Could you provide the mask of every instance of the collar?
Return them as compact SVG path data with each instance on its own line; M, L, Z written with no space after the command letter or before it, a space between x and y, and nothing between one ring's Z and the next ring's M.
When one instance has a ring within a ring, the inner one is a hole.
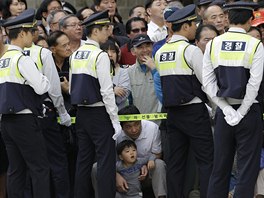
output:
M147 66L145 64L141 64L137 61L139 60L136 60L136 64L137 68L140 72L142 72L146 74L149 70Z
M89 38L87 38L87 41L86 39L85 43L92 44L98 47L99 49L100 47L99 43Z
M180 40L184 40L188 42L190 41L185 37L181 35L174 34L168 42L169 43L174 42Z
M228 31L229 32L233 32L246 33L246 32L243 28L237 27L230 27Z
M154 32L158 30L164 31L163 30L167 31L167 29L165 25L164 25L161 27L157 25L157 24L152 21L150 21L148 25L149 28L153 30L151 31L155 31Z
M17 50L23 52L22 48L19 47L15 45L9 44L8 46L8 50Z

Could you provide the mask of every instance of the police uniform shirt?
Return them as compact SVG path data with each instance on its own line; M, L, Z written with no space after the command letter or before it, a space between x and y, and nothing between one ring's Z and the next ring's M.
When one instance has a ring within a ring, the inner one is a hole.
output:
M54 60L52 56L52 52L49 50L45 48L42 48L41 53L41 58L43 66L42 69L41 73L42 73L47 77L51 84L48 94L51 99L54 106L58 111L60 113L64 113L66 112L64 104L64 100L62 95L60 81L56 68L56 66ZM34 54L31 56L37 56L40 54ZM40 46L35 46L38 47Z
M245 115L253 103L256 102L256 97L258 94L259 87L262 80L263 72L263 57L264 51L263 46L261 43L257 48L254 55L251 69L250 70L250 77L247 84L246 91L244 98L240 107L240 111L242 115ZM226 103L223 98L219 97L217 97L218 88L217 83L216 76L214 72L214 68L211 59L210 50L211 52L211 45L212 41L211 41L206 45L206 49L204 54L203 63L203 82L204 90L221 109L225 108ZM232 27L228 30L227 34L229 31L231 32L246 33L244 29L236 27ZM236 105L235 101L237 101L230 98L227 98L227 99L231 105L232 104L233 100Z
M118 109L117 108L115 101L115 96L113 90L113 83L110 74L110 60L107 53L100 53L97 59L96 64L96 70L98 79L100 86L100 92L102 96L102 101L89 105L84 105L87 106L92 107L101 106L105 106L106 108L107 113L108 113L113 124L119 123L119 120L117 114ZM94 45L100 48L99 43L98 44L95 40L87 39L86 43ZM70 75L70 85L71 83L71 73Z
M33 60L28 56L21 56L21 57L18 62L18 67L19 71L24 78L25 80L25 84L27 84L31 86L38 95L41 95L45 93L49 90L50 86L50 84L47 78L39 72ZM23 51L20 47L13 45L9 45L8 48L8 50L17 50L23 52ZM32 113L31 110L27 109L26 109L19 112L17 113Z
M194 70L195 75L202 85L202 66L203 54L201 50L196 46L190 44L186 49L184 55L186 61L191 68L192 69ZM167 43L170 43L175 42L180 40L184 40L187 42L189 42L187 38L183 36L179 35L173 35L169 42ZM189 102L184 104L202 103L201 102L203 101L200 98L196 97ZM156 57L159 53L159 50L156 54Z

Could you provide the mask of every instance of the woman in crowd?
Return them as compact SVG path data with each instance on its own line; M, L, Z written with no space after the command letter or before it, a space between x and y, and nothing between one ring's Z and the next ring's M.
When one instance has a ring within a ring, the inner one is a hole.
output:
M25 10L27 9L27 4L26 0L7 0L4 4L3 14L3 18L6 19L10 18L11 17L17 16Z

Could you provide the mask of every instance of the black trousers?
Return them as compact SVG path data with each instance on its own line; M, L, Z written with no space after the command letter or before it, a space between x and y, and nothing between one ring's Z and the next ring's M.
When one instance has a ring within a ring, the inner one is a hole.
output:
M70 186L68 166L68 162L66 150L66 146L64 140L59 124L57 122L57 115L52 104L49 109L46 113L46 117L41 120L41 124L47 150L51 173L51 191L52 197L61 198L70 198Z
M201 198L205 198L207 194L208 184L213 164L213 140L210 122L208 112L206 106L202 103L194 104L181 106L173 108L167 108L168 112L167 119L167 139L168 147L167 170L167 180L168 198L183 198L184 182L185 175L186 171L186 164L188 153L189 148L192 148L199 169L200 187Z
M16 114L12 115L2 115L2 136L5 143L9 161L9 165L7 175L7 192L9 198L23 198L26 182L26 178L27 172L28 170L31 178L32 178L33 194L33 198L50 198L49 181L49 164L47 156L46 148L39 121L37 117L32 114Z
M93 164L95 160L95 154L97 161L97 175L98 197L101 198L114 198L116 189L115 182L116 174L115 176L116 171L115 164L116 160L115 147L115 142L112 138L114 131L109 115L106 111L105 107L78 107L77 111L76 124L76 130L78 141L79 148L78 152L76 168L75 183L75 198L84 198L91 197L93 192L91 182L91 172Z
M214 165L210 181L208 192L208 198L222 198L228 196L229 184L235 151L237 151L237 163L238 173L234 196L236 198L250 198L254 196L254 188L259 171L260 163L260 157L262 142L262 118L260 106L259 104L253 104L249 111L239 124L233 127L229 126L225 121L223 112L218 108L216 112L216 123L214 137L215 146L214 157ZM239 106L233 106L236 110Z

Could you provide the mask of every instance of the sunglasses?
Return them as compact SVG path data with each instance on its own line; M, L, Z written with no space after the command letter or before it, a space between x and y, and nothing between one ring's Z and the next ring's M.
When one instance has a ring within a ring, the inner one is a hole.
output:
M131 32L135 33L139 33L141 31L142 32L146 32L147 30L145 27L144 28L140 28L132 29Z

